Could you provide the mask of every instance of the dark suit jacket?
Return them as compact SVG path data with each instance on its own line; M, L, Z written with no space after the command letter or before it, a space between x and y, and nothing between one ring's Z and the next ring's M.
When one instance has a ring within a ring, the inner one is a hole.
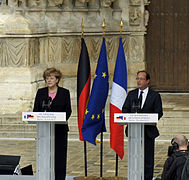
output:
M160 119L161 118L163 114L162 107L162 103L161 98L159 93L154 91L149 88L149 90L144 104L142 110L141 108L140 113L158 113L158 119ZM138 89L136 89L131 91L128 94L122 109L123 113L135 113L136 111L135 107L134 109L132 104L138 100ZM159 132L156 126L157 125L145 125L145 135L146 135L150 138L156 138L158 135L159 137Z
M70 95L69 90L68 90L64 88L58 87L57 93L50 106L50 112L66 112L66 120L67 118L67 121L71 114L71 110ZM47 87L39 89L38 90L35 99L33 112L42 112L45 110L42 107L43 102L47 100L49 96L48 95L48 89ZM61 124L65 131L68 131L68 125L63 125Z

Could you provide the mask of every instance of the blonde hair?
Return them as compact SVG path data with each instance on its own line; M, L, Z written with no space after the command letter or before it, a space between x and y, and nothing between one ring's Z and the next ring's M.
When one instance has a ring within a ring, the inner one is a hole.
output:
M48 68L44 71L43 76L43 77L46 82L46 78L51 75L54 75L58 80L58 81L57 85L62 77L62 74L59 69L58 71L56 68L52 67L53 68Z

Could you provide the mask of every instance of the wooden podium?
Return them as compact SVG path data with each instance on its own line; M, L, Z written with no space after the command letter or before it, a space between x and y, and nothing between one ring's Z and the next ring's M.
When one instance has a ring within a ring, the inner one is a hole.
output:
M54 170L54 148L55 144L54 143L54 139L55 123L58 124L65 124L67 123L66 118L66 113L64 112L23 112L22 115L22 120L31 123L36 123L37 125L37 157L36 155L37 163L37 168L36 172L37 180L53 180L55 179Z
M158 114L154 113L127 113L115 113L114 116L114 122L118 123L119 124L127 124L128 126L128 180L144 180L144 125L149 125L156 124L158 121Z

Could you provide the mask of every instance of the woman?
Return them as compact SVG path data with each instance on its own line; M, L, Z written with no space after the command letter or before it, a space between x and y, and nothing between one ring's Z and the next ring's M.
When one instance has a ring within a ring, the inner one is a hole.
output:
M43 77L47 85L47 87L39 89L37 92L35 100L33 112L42 112L46 111L55 112L66 112L66 120L67 118L67 121L71 114L71 110L70 95L69 90L66 89L58 86L58 84L62 76L62 73L58 70L54 68L48 68L43 72ZM66 168L67 148L67 141L68 133L69 129L67 124L55 124L55 180L61 180L65 179L66 175Z

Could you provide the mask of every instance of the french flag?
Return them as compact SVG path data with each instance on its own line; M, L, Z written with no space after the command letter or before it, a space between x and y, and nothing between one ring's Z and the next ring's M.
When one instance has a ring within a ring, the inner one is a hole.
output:
M122 42L122 38L120 38L119 43L119 47L116 62L114 73L114 77L112 86L112 90L110 102L110 145L111 147L121 159L123 159L124 153L124 125L120 125L116 123L114 123L114 113L122 113L122 107L126 98L127 94L127 69L125 57L124 50Z

